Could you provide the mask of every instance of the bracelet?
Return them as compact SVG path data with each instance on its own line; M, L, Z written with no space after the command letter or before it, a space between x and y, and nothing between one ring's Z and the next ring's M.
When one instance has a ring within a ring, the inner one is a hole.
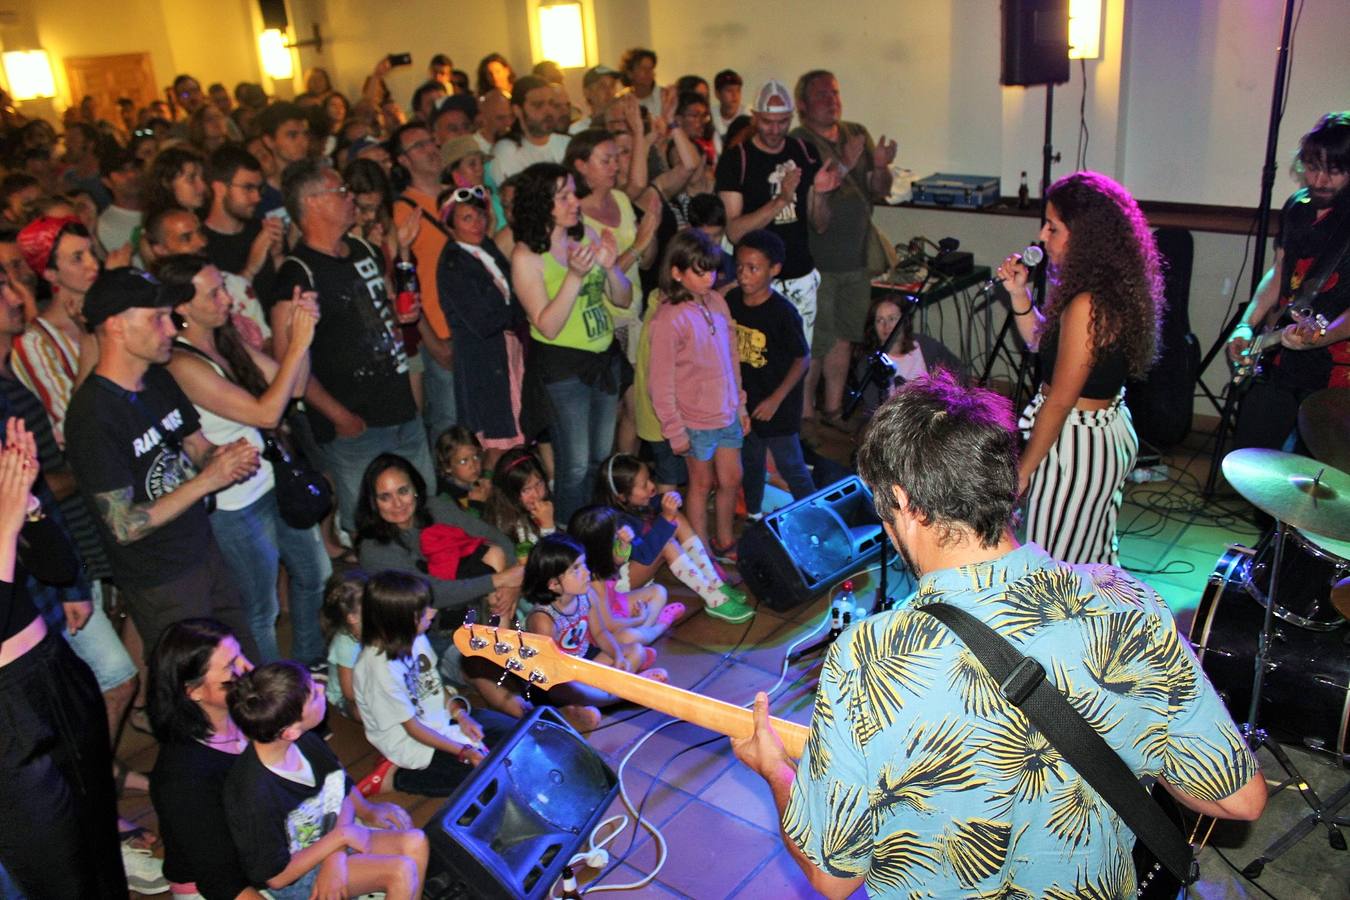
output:
M1012 315L1019 317L1024 316L1030 315L1034 310L1034 306L1029 306L1027 310L1019 312L1014 308L1012 310Z
M472 748L467 744L462 744L460 749L456 756L457 761L463 764L469 764L465 758L466 754L470 752Z

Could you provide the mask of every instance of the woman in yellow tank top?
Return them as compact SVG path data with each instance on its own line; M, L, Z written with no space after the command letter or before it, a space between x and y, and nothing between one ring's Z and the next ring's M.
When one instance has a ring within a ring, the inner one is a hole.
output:
M555 453L555 504L560 520L566 520L590 495L597 466L612 450L621 374L621 353L615 343L611 308L628 309L632 299L632 285L618 263L619 247L612 231L600 237L582 224L574 180L563 166L540 162L521 172L513 203L516 245L512 254L512 280L530 323L532 345L527 356L527 372L542 383L552 405L551 423Z

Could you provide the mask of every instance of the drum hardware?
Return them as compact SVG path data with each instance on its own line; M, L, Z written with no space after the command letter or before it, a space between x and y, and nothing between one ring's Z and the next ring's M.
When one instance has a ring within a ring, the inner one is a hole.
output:
M1258 723L1262 691L1271 659L1275 617L1283 568L1286 533L1291 526L1327 535L1338 540L1350 540L1350 475L1302 456L1252 448L1230 452L1223 460L1224 476L1239 494L1275 519L1270 581L1258 640L1249 710L1242 731L1253 752L1264 746L1288 776L1271 794L1295 785L1312 812L1273 843L1242 871L1248 878L1258 878L1267 863L1277 858L1320 824L1326 826L1330 847L1343 851L1348 847L1339 826L1350 825L1350 820L1335 815L1350 798L1350 782L1323 802L1280 745Z

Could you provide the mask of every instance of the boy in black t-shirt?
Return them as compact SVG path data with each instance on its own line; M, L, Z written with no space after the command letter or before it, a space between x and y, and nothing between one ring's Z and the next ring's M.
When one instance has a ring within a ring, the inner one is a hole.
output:
M742 445L743 481L747 511L751 518L760 517L765 483L765 453L771 451L780 474L787 480L795 500L809 496L816 488L804 460L799 436L802 418L802 380L810 364L810 350L803 333L800 317L793 305L771 286L783 266L785 243L771 231L760 229L745 234L735 248L738 287L727 292L726 300L736 324L736 345L752 426Z
M394 804L369 804L355 788L334 754L319 737L309 732L325 717L325 692L299 664L282 660L243 674L227 690L230 716L250 742L226 780L224 800L227 821L246 875L258 888L266 887L276 900L309 900L311 894L352 896L381 891L391 900L420 897L430 851L424 833L413 828L409 814ZM372 827L356 824L358 818Z

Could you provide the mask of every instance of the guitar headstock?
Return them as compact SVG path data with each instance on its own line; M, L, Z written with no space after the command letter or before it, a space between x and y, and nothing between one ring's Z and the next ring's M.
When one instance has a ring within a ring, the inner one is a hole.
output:
M477 624L475 611L471 610L466 614L465 623L454 633L454 645L467 657L483 658L543 689L573 680L571 669L576 661L559 648L551 637L527 632L516 625L500 625L497 616L492 616L489 624Z

